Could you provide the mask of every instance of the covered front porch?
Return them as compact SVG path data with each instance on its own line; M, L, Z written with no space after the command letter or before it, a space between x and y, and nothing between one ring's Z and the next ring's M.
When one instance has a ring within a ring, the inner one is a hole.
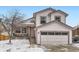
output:
M23 38L28 39L34 43L36 42L35 37L35 29L34 31L35 27L34 23L28 23L30 24L26 23L28 24L23 24L19 25L15 30L14 29L13 36L20 39L25 39Z

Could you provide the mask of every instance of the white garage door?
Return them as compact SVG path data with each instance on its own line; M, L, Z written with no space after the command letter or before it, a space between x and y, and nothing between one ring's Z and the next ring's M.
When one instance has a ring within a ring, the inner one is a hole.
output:
M40 38L41 42L39 43L44 44L54 44L52 45L56 44L54 45L61 44L68 44L68 32L41 32L41 40Z

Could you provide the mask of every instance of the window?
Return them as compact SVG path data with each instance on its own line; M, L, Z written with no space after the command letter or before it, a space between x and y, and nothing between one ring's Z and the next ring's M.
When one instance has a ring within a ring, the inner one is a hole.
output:
M61 32L55 32L55 35L61 35Z
M62 32L62 35L68 35L68 33Z
M46 22L46 17L44 16L39 17L41 18L40 22L41 24L45 24Z
M22 33L26 33L26 28L22 28Z
M54 32L48 32L48 35L54 35Z
M41 32L41 35L68 35L68 33L66 32Z
M55 20L60 21L61 21L61 16L55 16Z
M41 35L47 35L47 32L41 32Z
M15 32L17 33L21 33L20 28L17 28Z

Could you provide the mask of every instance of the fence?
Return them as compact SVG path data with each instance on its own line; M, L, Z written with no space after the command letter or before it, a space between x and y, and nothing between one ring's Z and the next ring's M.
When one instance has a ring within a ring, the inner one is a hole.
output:
M0 41L3 40L8 40L9 38L9 36L1 35L0 36Z

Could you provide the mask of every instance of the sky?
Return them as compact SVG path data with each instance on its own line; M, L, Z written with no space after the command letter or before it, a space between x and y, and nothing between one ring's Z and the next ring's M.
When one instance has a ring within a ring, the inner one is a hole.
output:
M68 25L73 26L79 25L79 6L0 6L0 15L4 14L4 15L8 14L9 11L12 11L18 9L16 10L20 10L24 15L25 13L25 18L27 19L33 16L33 13L39 11L43 9L49 8L50 7L57 10L61 10L67 13L68 15L66 19Z

